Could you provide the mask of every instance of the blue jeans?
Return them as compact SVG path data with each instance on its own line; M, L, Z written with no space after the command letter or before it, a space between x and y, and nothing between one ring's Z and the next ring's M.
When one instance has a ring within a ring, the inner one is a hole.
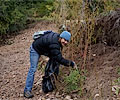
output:
M38 63L40 56L33 48L31 44L30 51L30 66L27 77L26 82L26 83L25 87L24 92L29 91L31 91L33 86L34 81L34 77L38 64Z

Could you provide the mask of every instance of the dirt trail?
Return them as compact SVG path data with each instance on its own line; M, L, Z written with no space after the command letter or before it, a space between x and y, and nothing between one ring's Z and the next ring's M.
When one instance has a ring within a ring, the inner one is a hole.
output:
M41 30L51 30L56 31L55 29L55 25L47 22L41 22L32 27L21 32L24 33L17 36L13 39L12 38L13 44L9 45L1 46L0 49L0 100L25 100L25 98L23 98L23 92L26 78L29 67L29 48L33 40L32 38L32 34L36 31ZM40 71L38 72L36 72L35 85L36 87L33 87L34 90L36 90L37 85L40 91L41 86L39 84L40 78L41 80L41 75ZM40 98L39 91L38 91L37 91L38 96L35 96L34 100L38 100L36 99Z

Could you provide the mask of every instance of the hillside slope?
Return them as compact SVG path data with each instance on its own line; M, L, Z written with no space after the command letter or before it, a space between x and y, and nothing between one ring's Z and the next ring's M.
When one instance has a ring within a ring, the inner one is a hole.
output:
M0 47L0 100L26 100L28 100L23 97L23 92L27 75L27 74L29 67L29 48L33 40L32 39L32 35L35 31L40 30L50 30L57 31L57 29L54 24L46 22L39 22L34 26L21 32L22 34L19 35L14 38L12 38L13 43L10 45L5 45ZM112 90L112 82L118 78L118 74L117 73L118 69L120 66L120 48L116 47L104 46L106 45L101 44L97 44L92 46L92 55L90 64L88 68L87 68L89 76L88 74L87 78L84 87L83 87L86 91L85 96L82 97L84 98L73 98L70 100L93 100L94 97L98 98L98 100L120 100L119 96L114 95L114 92L110 91ZM61 100L65 98L66 98L70 97L63 94L64 95L59 95L59 91L48 94L43 94L41 90L41 86L42 72L38 71L36 73L34 85L33 90L33 94L34 92L35 96L32 100L41 100L41 98L45 98L43 100L47 99L48 98L52 98L47 100Z

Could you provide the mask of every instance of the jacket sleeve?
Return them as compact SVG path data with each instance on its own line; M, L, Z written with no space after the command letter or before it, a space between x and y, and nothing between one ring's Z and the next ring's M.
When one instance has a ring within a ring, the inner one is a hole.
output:
M56 59L56 61L63 65L68 66L70 66L71 62L71 61L66 59L62 57L62 52L61 54L60 47L57 45L59 44L52 44L48 47L50 47L50 53L52 58Z

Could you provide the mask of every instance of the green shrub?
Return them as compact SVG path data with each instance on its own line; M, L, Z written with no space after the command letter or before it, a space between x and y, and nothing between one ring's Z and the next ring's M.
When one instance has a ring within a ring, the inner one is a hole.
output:
M25 13L26 11L23 6L22 8L20 5L20 3L23 3L18 1L13 0L9 1L10 0L6 1L8 0L5 1L0 1L1 7L0 14L1 12L2 16L0 16L0 22L1 20L0 27L1 25L0 32L2 34L8 32L13 32L19 30L24 27L25 24L27 19L26 20L26 15Z
M40 17L49 16L50 14L54 9L54 8L53 4L55 0L37 0L39 1L35 0L3 0L1 1L0 2L0 6L1 4L0 9L0 35L1 35L5 33L15 32L20 30L24 28L25 28L25 27L27 23L28 19L33 19L37 17Z
M65 89L67 93L71 93L73 91L79 91L80 95L82 91L82 86L85 80L85 76L81 74L78 70L71 70L70 74L68 75L70 76L65 76L65 80L64 78L66 85Z

